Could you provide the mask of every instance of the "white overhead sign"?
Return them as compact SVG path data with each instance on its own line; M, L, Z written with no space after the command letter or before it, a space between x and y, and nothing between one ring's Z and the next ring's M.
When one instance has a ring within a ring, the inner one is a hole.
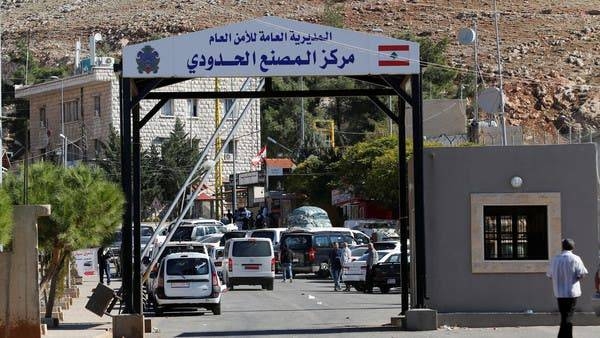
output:
M271 16L158 40L127 46L123 49L123 76L129 78L149 78L242 77L320 75L365 75L388 74L419 74L419 47L418 43L292 20Z

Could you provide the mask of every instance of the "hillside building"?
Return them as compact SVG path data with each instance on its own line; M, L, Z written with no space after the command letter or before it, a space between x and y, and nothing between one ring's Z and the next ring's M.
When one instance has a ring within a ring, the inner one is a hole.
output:
M29 101L30 133L30 161L34 162L44 160L73 165L79 162L92 163L103 160L101 144L107 141L112 127L118 133L120 129L120 93L119 79L111 63L90 68L88 72L60 79L53 79L40 84L17 87L15 97ZM233 106L233 114L226 122L225 131L219 136L224 142L231 127L249 100L221 99L173 99L166 103L141 131L142 149L149 149L152 144L158 146L170 136L177 117L185 124L186 132L192 137L198 139L201 150L205 147L216 128L216 112L217 106L222 117ZM250 102L250 107L239 126L234 141L226 145L223 157L222 180L225 187L231 173L233 175L234 143L236 146L236 172L250 171L251 159L260 150L260 101L256 99ZM247 78L196 78L165 87L161 91L213 91L218 90L223 91L240 90ZM201 213L195 216L209 217L213 215L215 184L214 174L209 178L208 189L201 195L202 199L212 201L200 208L193 208ZM141 118L156 104L157 100L143 100L140 105ZM259 79L249 79L245 86L256 87ZM213 144L207 158L214 158L216 152Z

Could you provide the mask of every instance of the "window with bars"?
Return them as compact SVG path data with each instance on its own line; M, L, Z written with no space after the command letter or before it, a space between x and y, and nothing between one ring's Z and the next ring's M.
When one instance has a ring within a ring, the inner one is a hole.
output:
M46 128L47 126L46 110L46 106L45 105L41 107L40 107L39 111L40 123L40 127L42 128Z
M66 122L70 122L77 121L79 120L80 112L80 108L79 101L77 98L76 100L66 101L63 103L64 115L64 121Z
M100 117L101 113L101 97L100 95L96 95L93 97L94 105L94 116L96 117Z
M484 260L548 260L548 226L547 217L548 211L547 206L528 206L521 205L517 206L484 206Z

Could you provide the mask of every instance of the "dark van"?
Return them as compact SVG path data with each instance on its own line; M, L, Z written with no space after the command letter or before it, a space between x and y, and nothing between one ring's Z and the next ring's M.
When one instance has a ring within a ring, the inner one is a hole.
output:
M292 268L294 273L314 273L320 276L327 276L329 273L329 254L333 247L333 243L338 243L345 242L349 245L356 245L355 241L352 235L348 233L347 229L338 231L333 228L329 230L317 229L319 230L301 230L291 231L283 233L280 241L281 245L285 245L293 251L293 259Z

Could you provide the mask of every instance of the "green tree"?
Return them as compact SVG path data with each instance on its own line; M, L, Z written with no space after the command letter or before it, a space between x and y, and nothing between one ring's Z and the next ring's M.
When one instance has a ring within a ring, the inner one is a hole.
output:
M121 143L120 136L114 128L111 128L107 141L101 143L102 153L102 157L97 163L98 166L105 171L107 178L115 182L121 183Z
M163 189L158 183L161 178L161 170L158 169L161 167L161 158L158 149L154 144L148 149L143 151L141 161L141 193L142 219L147 219L152 214L153 210L151 206L155 197L160 201L164 201L163 193Z
M8 194L2 189L0 192L0 245L7 246L11 240L13 222L12 215L12 202Z
M446 97L457 97L460 95L459 88L456 84L457 80L458 72L450 67L446 53L447 48L450 42L447 38L442 39L436 42L427 37L418 37L411 33L405 33L399 38L420 43L420 58L426 67L423 73L423 81L422 85L423 97L427 99Z
M199 148L199 140L194 138L190 139L189 135L185 131L185 127L180 119L176 119L175 125L168 139L163 142L161 146L161 159L157 178L163 192L165 200L171 201L176 197L177 193L185 182L190 172L198 160L200 155Z
M29 170L28 201L32 204L51 204L52 214L39 220L39 244L42 251L50 254L50 260L40 282L40 291L49 291L49 299L46 305L46 317L50 317L59 281L59 274L68 259L75 250L97 246L106 242L118 228L121 223L125 200L119 185L107 180L102 171L84 165L68 168L44 162L39 162L32 165ZM4 187L15 204L22 200L23 190L23 171L18 174L7 174Z

